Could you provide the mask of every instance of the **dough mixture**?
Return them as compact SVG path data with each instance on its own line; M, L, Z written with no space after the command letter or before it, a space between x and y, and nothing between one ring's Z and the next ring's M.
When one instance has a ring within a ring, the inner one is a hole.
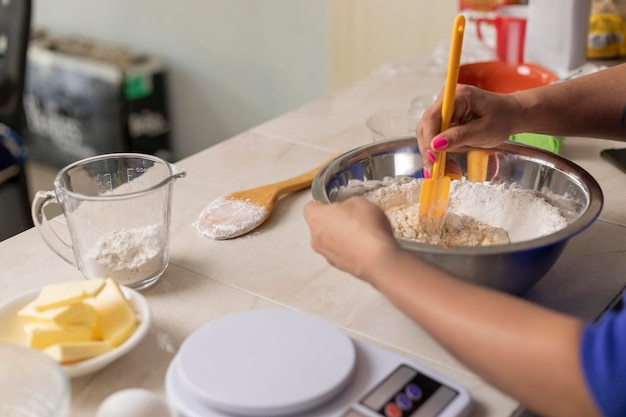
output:
M454 246L480 246L497 245L532 239L552 233L565 227L567 223L556 207L530 190L499 184L469 182L465 178L451 183L448 207L441 235L433 235L426 232L420 223L419 208L419 198L422 180L409 177L386 178L382 181L362 181L354 180L339 192L338 199L344 199L353 195L362 195L383 209L390 221L396 237L449 247Z
M484 246L511 243L508 234L505 229L484 224L469 216L452 213L447 213L440 235L429 234L420 223L419 204L408 206L399 206L384 211L389 219L396 237L449 247L454 246Z

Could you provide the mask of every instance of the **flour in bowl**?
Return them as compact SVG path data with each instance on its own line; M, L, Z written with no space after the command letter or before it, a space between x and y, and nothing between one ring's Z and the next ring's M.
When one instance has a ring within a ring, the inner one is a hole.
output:
M514 185L494 184L487 182L474 183L464 179L451 182L447 213L441 236L433 236L426 233L420 225L419 206L419 198L422 180L408 177L399 177L376 181L374 185L367 181L353 181L339 193L340 199L359 193L383 209L390 220L396 236L400 238L447 246L482 246L520 242L551 234L565 227L568 223L556 207L532 191Z

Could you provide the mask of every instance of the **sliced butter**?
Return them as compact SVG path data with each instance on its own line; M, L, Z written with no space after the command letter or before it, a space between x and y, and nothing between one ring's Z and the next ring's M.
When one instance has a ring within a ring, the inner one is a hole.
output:
M138 325L138 318L118 284L112 279L98 279L45 286L36 299L21 309L18 314L23 323L29 346L42 350L61 363L70 363L100 355L124 343L134 332Z
M138 320L135 313L116 282L109 278L105 280L105 284L95 297L87 299L83 302L91 304L97 313L97 321L95 327L98 336L105 340L110 341L113 346L117 347L129 338L135 330L138 324Z
M82 302L78 302L60 307L52 308L42 311L38 311L33 301L27 305L18 312L18 316L28 323L50 326L92 326L95 324L97 317L96 313L91 305Z
M71 363L101 355L113 349L113 347L111 343L107 341L85 341L81 342L62 342L49 346L42 351L60 363Z
M51 345L62 342L67 342L88 341L92 339L93 330L91 326L40 326L28 324L25 327L29 346L38 349L43 349Z
M81 301L86 298L95 296L104 286L105 280L101 279L91 279L91 280L54 284L44 287L38 296L34 301L34 306L38 311L42 311L53 308L57 308Z

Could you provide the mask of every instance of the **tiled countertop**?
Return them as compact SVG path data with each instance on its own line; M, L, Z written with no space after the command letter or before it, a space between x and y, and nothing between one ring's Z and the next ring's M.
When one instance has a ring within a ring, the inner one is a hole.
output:
M368 285L332 267L309 247L309 234L302 212L311 192L304 191L282 198L270 219L253 233L233 240L213 241L202 237L192 225L203 208L214 199L234 191L285 179L311 169L336 152L347 150L372 141L364 120L373 112L388 108L408 107L411 98L426 90L436 92L443 84L441 75L404 74L391 77L372 76L343 91L318 100L261 125L177 163L178 167L187 171L187 177L174 185L170 266L160 281L153 287L143 292L151 305L154 321L148 336L130 353L99 372L72 381L72 416L92 416L102 400L117 390L132 387L143 387L164 395L164 377L168 364L185 338L204 323L227 314L257 308L288 308L321 316L335 323L351 335L397 352L426 365L467 387L475 400L474 416L510 416L518 406L516 402L489 386L462 366L416 325ZM625 281L626 251L626 195L624 174L600 158L599 151L606 147L618 147L624 144L600 140L566 138L561 154L587 169L599 182L604 192L605 205L600 218L589 229L572 239L557 264L525 297L541 304L589 319L595 318L623 288ZM21 292L50 283L82 279L81 274L50 251L34 229L0 243L0 302Z

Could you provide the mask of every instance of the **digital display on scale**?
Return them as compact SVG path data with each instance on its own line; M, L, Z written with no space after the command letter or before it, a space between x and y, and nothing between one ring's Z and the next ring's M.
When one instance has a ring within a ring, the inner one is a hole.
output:
M454 399L458 392L406 365L401 365L363 398L360 403L383 417L430 417L435 416L442 410Z

